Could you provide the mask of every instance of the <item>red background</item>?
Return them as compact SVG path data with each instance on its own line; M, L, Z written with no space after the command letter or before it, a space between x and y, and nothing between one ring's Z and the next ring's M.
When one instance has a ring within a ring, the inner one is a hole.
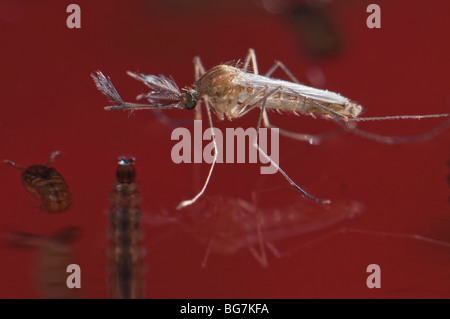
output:
M159 123L150 112L141 111L131 115L118 111L103 111L108 99L97 91L89 74L98 69L109 75L124 99L132 100L146 88L124 74L128 70L172 76L180 87L193 85L193 56L200 55L206 68L244 57L250 47L255 48L261 72L267 70L276 59L283 61L303 83L310 84L305 74L312 68L320 68L326 79L324 87L362 103L368 116L449 113L450 97L448 82L450 48L448 38L448 1L434 1L432 7L413 4L409 1L380 1L382 29L366 28L366 8L370 1L332 1L325 10L342 36L343 46L341 53L328 59L312 58L305 53L301 35L285 14L271 14L249 1L229 1L213 4L208 1L164 1L164 5L149 1L77 1L81 8L82 29L67 29L66 24L68 1L22 1L2 0L0 4L1 69L0 158L13 160L25 166L45 163L53 149L63 153L53 165L66 179L72 191L74 202L69 212L51 216L39 210L38 203L21 186L19 172L8 165L0 165L0 226L3 231L14 230L47 235L67 225L81 226L83 234L75 247L82 273L81 297L103 298L107 297L106 240L108 200L118 155L136 156L144 216L164 205L172 209L181 200L193 195L192 182L193 164L174 164L170 159L172 129ZM246 250L230 256L211 256L206 270L199 267L205 249L180 231L157 241L158 229L152 230L144 221L147 271L147 297L152 298L371 298L450 297L450 248L404 239L355 234L339 235L302 250L290 258L278 259L270 255L268 269L261 268ZM366 205L364 214L346 225L353 228L398 233L417 234L450 242L448 191L449 130L430 141L390 146L344 133L317 146L280 138L280 163L293 179L318 197L360 200ZM261 177L256 164L218 164L205 196L220 194L250 199L252 189L278 187L270 196L272 202L281 206L286 194L302 201L279 174ZM10 249L1 245L0 298L33 298L39 296L33 281L33 261L37 254L27 251ZM443 120L369 122L360 127L373 132L389 135L406 135L424 132ZM327 121L273 114L272 122L284 128L305 132L323 132L336 127ZM381 266L381 289L367 289L365 268L373 262ZM216 123L219 128L255 126L259 112L252 112L244 118L230 122ZM295 237L280 242L280 248L293 247L303 242L305 238ZM189 118L193 114L188 111L165 112L172 117ZM205 178L208 167L205 163L201 168Z

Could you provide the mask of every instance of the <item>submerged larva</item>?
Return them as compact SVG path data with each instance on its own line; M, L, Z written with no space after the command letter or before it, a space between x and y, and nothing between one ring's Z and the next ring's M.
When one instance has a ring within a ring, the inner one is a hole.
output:
M135 175L134 158L119 158L118 166L116 172L116 179L109 197L111 205L108 215L111 226L108 231L108 236L110 243L107 252L109 259L108 269L109 277L108 283L110 298L125 299L145 297L145 292L144 275L145 269L143 258L145 254L145 250L142 245L143 232L139 227L141 216L141 212L138 206L141 196L137 189L138 184L135 180Z
M29 248L37 250L36 263L33 269L37 279L39 293L43 298L54 299L68 299L76 298L78 294L78 289L74 289L68 288L66 281L68 276L67 267L75 262L75 256L73 246L76 240L80 237L81 229L77 227L66 227L50 236L41 236L32 234L17 232L11 233L8 242L11 247L22 248Z
M5 162L21 170L22 183L25 189L32 195L41 201L40 209L49 213L58 213L68 210L72 204L72 197L68 186L64 178L53 167L49 167L53 162L55 157L59 155L60 151L56 151L51 154L49 162L44 165L32 165L25 169L11 160L5 160Z

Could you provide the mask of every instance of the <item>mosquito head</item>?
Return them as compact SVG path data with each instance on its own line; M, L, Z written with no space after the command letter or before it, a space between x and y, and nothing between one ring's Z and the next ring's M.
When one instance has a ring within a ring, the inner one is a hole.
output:
M180 102L182 106L189 110L191 110L195 108L198 100L197 97L196 91L194 90L190 90L181 96L181 100Z

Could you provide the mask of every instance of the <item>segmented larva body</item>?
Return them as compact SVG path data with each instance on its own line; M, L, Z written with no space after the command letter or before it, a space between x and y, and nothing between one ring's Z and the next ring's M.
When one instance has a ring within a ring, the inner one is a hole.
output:
M112 206L108 213L111 226L108 232L108 236L110 243L107 252L109 259L108 269L109 275L108 281L110 298L124 299L135 298L145 298L145 292L144 275L145 269L143 258L145 254L145 250L142 244L143 232L139 227L141 212L138 206L141 196L137 189L138 184L135 180L135 175L134 158L120 158L116 173L117 178L114 182L114 186L109 198Z
M32 248L37 250L38 254L36 264L33 269L37 276L38 288L42 298L57 299L69 299L78 297L77 289L67 287L66 281L69 275L67 268L70 264L74 264L75 256L72 244L80 237L81 229L77 227L66 227L53 235L46 237L31 234L19 233L13 233L14 237L10 239L10 245L16 247Z
M72 198L71 193L67 184L63 177L53 168L49 166L57 155L59 155L59 151L52 152L52 154L49 162L45 165L33 165L25 169L13 162L5 159L5 162L16 167L22 171L21 177L23 186L28 192L41 201L40 209L49 213L58 213L68 210L72 203Z
M34 165L27 168L22 174L22 182L26 190L31 194L42 201L40 208L45 211L51 213L57 213L65 211L71 206L72 202L71 194L69 188L61 174L58 173L54 168L40 165Z

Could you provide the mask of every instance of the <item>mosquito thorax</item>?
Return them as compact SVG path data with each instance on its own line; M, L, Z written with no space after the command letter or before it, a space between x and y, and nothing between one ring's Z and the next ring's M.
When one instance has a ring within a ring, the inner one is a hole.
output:
M195 108L197 103L196 91L194 90L188 90L181 98L181 103L186 109L191 110Z

